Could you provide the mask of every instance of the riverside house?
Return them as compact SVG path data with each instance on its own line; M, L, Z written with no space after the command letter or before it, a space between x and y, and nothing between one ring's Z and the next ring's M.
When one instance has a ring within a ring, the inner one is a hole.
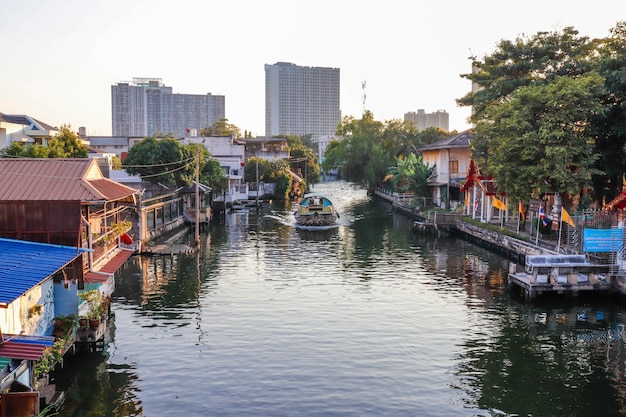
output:
M9 359L4 368L0 365L1 408L13 410L8 415L37 415L40 398L35 386L35 369L33 362L41 358L44 349L53 343L54 317L84 316L88 313L86 303L80 300L81 291L96 290L104 295L110 294L114 287L114 273L135 250L128 247L130 237L126 233L132 225L129 220L135 212L135 190L104 177L95 159L34 159L0 159L0 313L0 356ZM96 331L85 329L90 336L101 335L104 324ZM64 348L68 349L75 342L72 337ZM46 390L55 395L54 388L46 385ZM22 390L13 396L4 394Z
M119 238L132 226L129 220L135 209L135 190L104 177L96 161L88 159L39 159L18 158L14 159L0 159L0 237L81 248L86 250L83 259L83 266L86 274L99 272L107 262L120 253Z
M430 166L436 166L432 176L428 180L428 185L432 192L432 200L435 205L444 208L454 208L458 205L463 203L461 192L461 185L470 166L471 154L471 150L470 145L473 138L470 130L466 130L424 146L420 150L422 153L424 163Z

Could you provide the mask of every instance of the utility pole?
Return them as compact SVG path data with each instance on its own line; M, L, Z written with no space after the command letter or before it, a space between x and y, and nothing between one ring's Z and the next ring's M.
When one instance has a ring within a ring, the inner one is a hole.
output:
M259 211L259 171L258 154L258 150L255 151L256 171L256 210Z

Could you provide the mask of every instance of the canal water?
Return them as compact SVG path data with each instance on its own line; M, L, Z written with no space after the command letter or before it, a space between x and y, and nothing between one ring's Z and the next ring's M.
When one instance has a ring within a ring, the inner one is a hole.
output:
M59 417L130 416L166 417L201 416L621 416L626 398L625 312L620 298L541 299L530 304L506 288L508 260L459 238L414 235L409 219L392 212L390 205L367 196L364 190L342 181L318 183L313 190L330 196L341 216L336 227L320 231L295 229L292 208L276 205L229 214L203 234L199 254L155 257L132 257L117 275L112 308L114 315L103 354L80 354L66 361L63 371L52 376L59 389L65 390L66 401Z

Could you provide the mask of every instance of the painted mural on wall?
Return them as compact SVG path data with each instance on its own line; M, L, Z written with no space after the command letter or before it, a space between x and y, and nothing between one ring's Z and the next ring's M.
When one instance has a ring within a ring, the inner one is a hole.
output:
M47 330L51 327L54 317L54 289L52 280L48 280L30 291L20 299L20 319L21 329L25 334L32 335L45 335Z

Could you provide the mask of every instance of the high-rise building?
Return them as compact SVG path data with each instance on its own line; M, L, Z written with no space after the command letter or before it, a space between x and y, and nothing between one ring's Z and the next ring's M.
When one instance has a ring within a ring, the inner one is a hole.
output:
M317 136L334 135L341 119L340 100L340 68L308 67L297 66L291 63L279 62L272 65L265 64L265 136L269 137L282 134L302 136L307 135Z
M217 121L225 117L225 97L218 95L172 94L172 87L165 86L160 78L133 78L133 82L121 82L111 87L112 109L112 136L151 136L157 134L187 135L192 131L198 132L203 128L207 128Z
M449 133L449 114L442 109L432 113L427 113L422 109L418 109L417 113L415 112L409 112L404 114L404 120L407 121L413 122L417 130L421 131L430 127L435 127Z

